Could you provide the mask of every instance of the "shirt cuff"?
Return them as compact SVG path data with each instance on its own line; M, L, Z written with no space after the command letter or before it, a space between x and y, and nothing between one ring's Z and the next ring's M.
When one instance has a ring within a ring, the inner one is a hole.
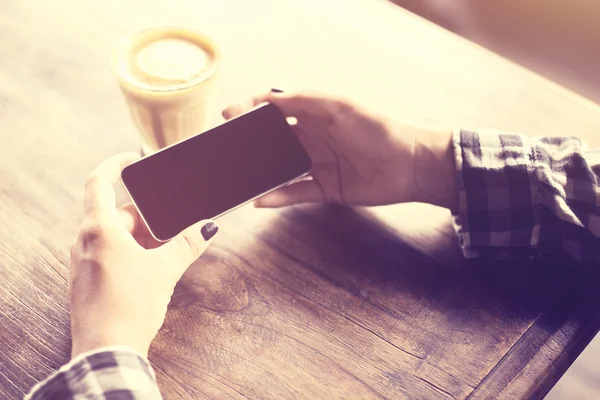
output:
M522 135L501 133L493 131L470 131L458 129L453 132L453 144L456 168L457 187L459 192L459 211L452 217L460 246L466 259L481 257L498 259L521 258L531 258L535 253L539 237L538 192L535 177L535 155L529 137Z
M147 359L131 348L123 346L116 347L105 347L88 352L80 354L49 377L35 386L25 398L27 400L63 399L114 398L143 399L162 399L156 381L154 372Z

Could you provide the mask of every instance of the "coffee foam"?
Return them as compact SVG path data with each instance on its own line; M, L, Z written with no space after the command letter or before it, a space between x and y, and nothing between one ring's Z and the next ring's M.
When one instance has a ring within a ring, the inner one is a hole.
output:
M203 45L189 38L176 35L170 36L167 32L161 36L152 37L131 45L128 49L123 50L128 54L121 54L120 71L123 79L133 85L147 90L174 90L188 86L203 76L211 67L214 61L212 56Z

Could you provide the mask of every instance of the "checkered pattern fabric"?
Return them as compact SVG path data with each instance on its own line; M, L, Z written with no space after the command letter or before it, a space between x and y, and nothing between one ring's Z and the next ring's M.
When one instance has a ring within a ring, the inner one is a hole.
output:
M104 348L97 351L83 354L73 360L44 381L35 386L25 398L27 400L76 400L91 399L114 400L162 399L152 368L147 361L131 348Z
M597 264L600 260L600 151L589 151L579 139L570 137L536 139L523 135L484 131L456 130L453 139L459 194L459 211L454 217L454 223L463 252L466 258L487 257L504 259L547 256L551 259L571 259Z

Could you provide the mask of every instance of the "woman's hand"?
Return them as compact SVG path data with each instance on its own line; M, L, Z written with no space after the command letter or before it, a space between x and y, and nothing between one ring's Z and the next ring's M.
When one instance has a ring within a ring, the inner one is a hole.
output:
M313 163L310 179L302 180L267 194L255 202L258 207L278 207L307 202L335 202L348 205L372 206L414 201L426 202L450 208L456 203L455 172L450 131L439 131L427 130L405 125L346 100L313 93L282 93L275 90L258 96L223 111L223 116L228 119L248 111L260 103L269 102L279 107L286 116L296 118L297 122L294 128L299 139L309 153Z
M86 183L84 216L79 234L71 250L70 271L70 297L72 342L72 356L103 346L124 345L132 347L146 356L151 342L164 322L165 314L176 284L189 265L203 253L218 229L213 221L203 221L188 229L167 243L159 243L152 238L132 203L116 208L114 185L119 181L122 168L140 158L135 154L119 154L108 159L90 175Z

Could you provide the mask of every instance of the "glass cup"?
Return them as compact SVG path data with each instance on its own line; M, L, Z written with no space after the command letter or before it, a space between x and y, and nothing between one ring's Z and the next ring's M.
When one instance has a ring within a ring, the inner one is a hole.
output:
M134 122L143 137L142 152L147 155L204 131L210 127L215 104L220 56L219 50L209 37L193 30L179 27L160 27L142 31L124 38L117 44L111 63L118 80Z

